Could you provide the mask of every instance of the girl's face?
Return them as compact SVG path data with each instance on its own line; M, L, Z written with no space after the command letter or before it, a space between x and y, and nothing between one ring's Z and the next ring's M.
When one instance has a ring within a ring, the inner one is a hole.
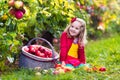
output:
M69 29L69 32L72 37L77 37L79 35L80 31L81 23L77 21L74 21L71 25Z

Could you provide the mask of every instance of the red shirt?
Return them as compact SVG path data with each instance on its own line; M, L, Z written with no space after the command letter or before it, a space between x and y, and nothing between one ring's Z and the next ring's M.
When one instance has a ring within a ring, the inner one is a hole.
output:
M67 61L66 58L67 60L67 55L70 48L73 42L74 38L70 38L68 37L66 32L63 32L60 39L60 61L63 61L67 62ZM85 55L84 46L80 47L79 45L78 52L78 58L80 62L80 63L85 64L86 62Z

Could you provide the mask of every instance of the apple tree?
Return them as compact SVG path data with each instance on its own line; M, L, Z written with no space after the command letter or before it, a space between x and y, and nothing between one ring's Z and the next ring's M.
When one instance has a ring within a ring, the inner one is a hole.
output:
M18 58L21 51L21 47L27 44L31 38L38 37L38 35L42 35L42 32L45 31L45 30L50 32L53 36L58 37L69 22L72 17L74 17L78 16L85 19L87 22L87 18L88 19L85 11L80 11L79 8L76 8L76 2L72 0L67 1L65 0L0 0L0 70L5 70L9 65L10 64L11 66L11 62L13 65L14 63Z

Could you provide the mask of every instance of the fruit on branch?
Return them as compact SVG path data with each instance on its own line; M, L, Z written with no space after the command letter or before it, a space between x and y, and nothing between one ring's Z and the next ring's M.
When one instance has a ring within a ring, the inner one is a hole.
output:
M16 1L14 2L15 8L19 9L23 7L23 5L24 5L22 1Z
M18 19L22 19L23 15L23 13L24 15L26 11L23 6L24 6L24 3L22 1L18 1L10 0L8 3L9 7L10 5L10 10L9 11L10 15L14 16Z
M8 0L8 4L10 7L14 6L14 0L10 0L9 2Z
M15 12L15 16L17 19L21 19L23 16L23 12L20 10L16 10Z
M13 8L9 10L9 14L13 16L15 16L15 9Z

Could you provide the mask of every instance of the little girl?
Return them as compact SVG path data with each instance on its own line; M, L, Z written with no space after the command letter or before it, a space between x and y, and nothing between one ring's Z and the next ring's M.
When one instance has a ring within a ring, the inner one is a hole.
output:
M86 24L84 20L79 18L73 18L71 21L71 22L62 33L60 40L60 62L63 63L61 64L65 66L69 65L73 67L78 67L82 64L85 64L86 62L85 54L84 50L84 46L86 39Z

